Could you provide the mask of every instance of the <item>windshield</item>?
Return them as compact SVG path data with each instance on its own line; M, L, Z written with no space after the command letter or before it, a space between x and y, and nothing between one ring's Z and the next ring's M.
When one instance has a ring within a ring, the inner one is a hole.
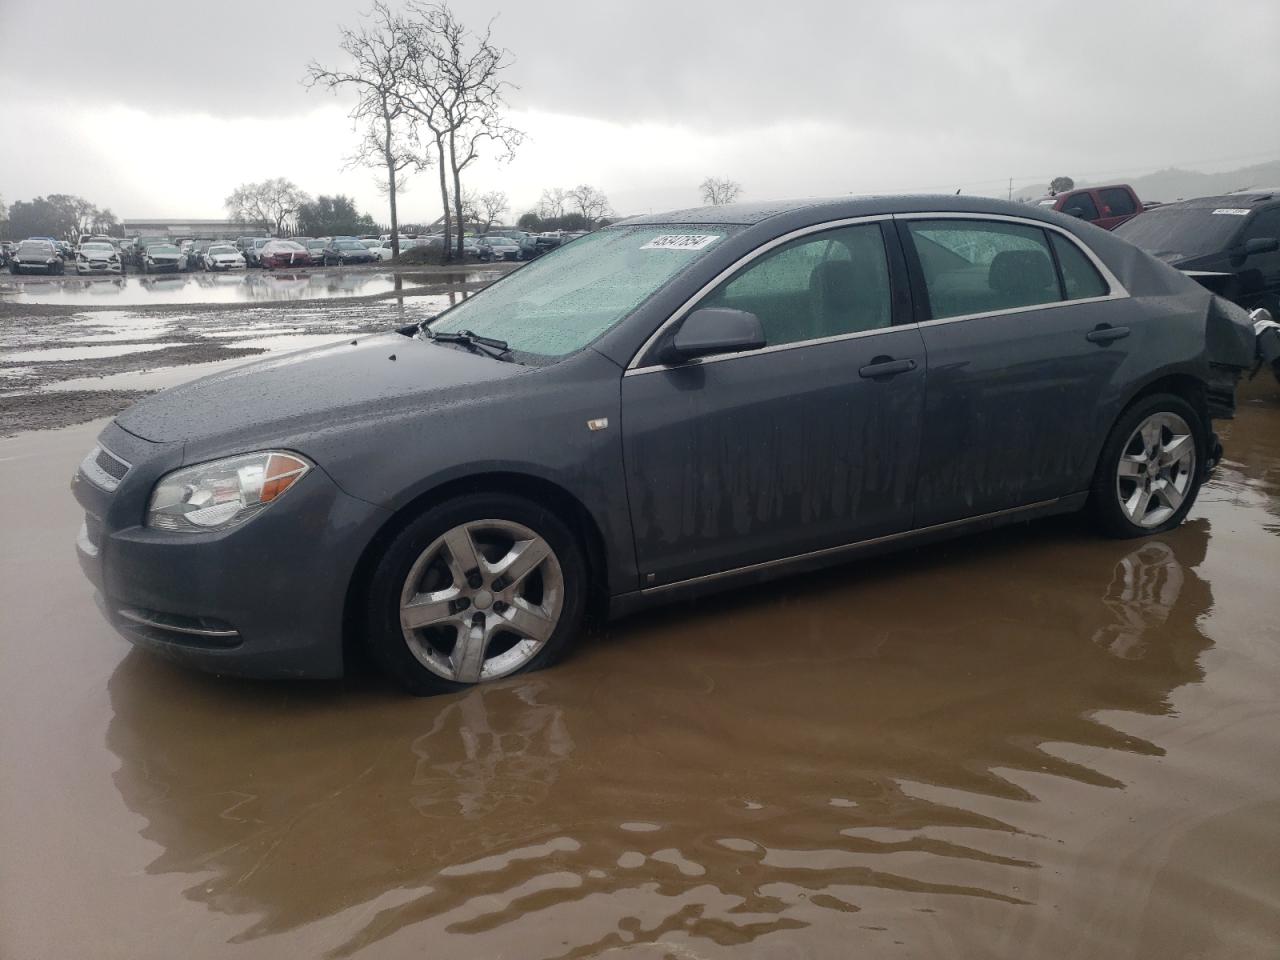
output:
M541 356L562 356L582 348L614 325L737 228L647 225L609 229L590 235L524 267L452 309L428 326L433 332L468 331L506 341L513 350Z
M1225 200L1222 207L1165 207L1146 212L1122 224L1114 230L1115 234L1157 257L1168 260L1180 260L1222 252L1231 246L1248 213L1247 209L1233 207Z
M227 245L216 245L209 247L207 252L211 254L236 254L237 252L234 247Z
M18 253L23 254L48 254L52 252L53 246L45 241L25 241L18 246Z
M363 250L368 249L361 241L335 241L333 244L334 247L341 250Z
M109 253L114 252L114 248L110 244L98 242L82 244L81 249L86 252Z
M154 243L147 246L147 252L154 255L166 255L171 254L175 255L179 253L178 248L172 244L164 243Z

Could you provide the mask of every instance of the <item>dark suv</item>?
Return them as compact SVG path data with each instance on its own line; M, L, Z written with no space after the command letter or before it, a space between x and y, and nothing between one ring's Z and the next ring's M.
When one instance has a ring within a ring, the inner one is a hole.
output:
M1020 205L958 197L897 197L725 206L636 218L577 239L422 323L243 366L141 400L106 428L77 473L73 491L86 512L78 553L112 623L134 643L208 669L261 675L336 676L351 645L361 645L412 692L450 691L547 665L569 649L589 608L612 614L1019 520L1090 508L1105 534L1136 538L1180 524L1221 452L1210 420L1232 415L1236 380L1255 360L1254 331L1245 313L1127 243L1078 220Z
M1264 307L1280 320L1280 190L1243 192L1161 205L1119 227L1115 233L1156 257L1192 275L1211 290L1248 309Z

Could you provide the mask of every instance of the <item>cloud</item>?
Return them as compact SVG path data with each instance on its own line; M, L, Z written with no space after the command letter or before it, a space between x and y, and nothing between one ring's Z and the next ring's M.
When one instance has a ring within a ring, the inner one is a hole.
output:
M702 177L714 173L741 179L752 197L926 189L998 192L1006 181L1146 172L1157 167L1241 156L1280 155L1280 130L1270 123L1272 93L1280 87L1280 6L1269 0L1242 0L1229 6L1174 0L1156 5L1097 2L850 3L845 0L700 0L598 0L539 4L469 0L454 9L476 27L493 19L494 37L514 52L513 121L531 134L514 164L479 163L473 184L504 189L520 209L533 202L543 186L591 182L607 190L620 212L686 205ZM152 5L126 1L77 7L72 17L50 19L39 4L7 4L0 36L0 192L9 200L51 191L79 193L129 214L220 215L222 197L241 181L287 175L314 193L342 190L380 209L370 173L342 170L354 142L341 100L301 86L307 60L338 61L338 24L353 24L366 5L345 0L310 0L306 6L222 0L214 17L203 7L178 4L156 19ZM413 182L408 218L436 214L431 173Z

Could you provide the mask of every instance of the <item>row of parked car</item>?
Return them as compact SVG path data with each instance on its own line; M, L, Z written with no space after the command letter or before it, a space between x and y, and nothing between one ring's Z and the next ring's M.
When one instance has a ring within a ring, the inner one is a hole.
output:
M1229 194L1167 203L1143 203L1128 184L1113 184L1075 189L1038 200L1038 205L1096 224L1197 279L1204 286L1247 309L1262 307L1280 318L1280 189L1248 189Z
M73 270L81 274L122 274L129 266L144 274L189 271L225 271L258 266L266 269L317 265L342 266L393 260L394 250L391 237L295 237L291 238L241 237L236 240L184 239L176 243L165 237L143 237L125 240L104 236L84 235L77 246L51 237L34 237L20 242L0 241L0 267L8 266L12 273L35 272L57 275ZM464 236L464 256L485 262L530 260L584 234L578 233L533 234L517 230L498 230L476 237ZM400 253L419 247L441 250L446 241L442 234L399 237Z

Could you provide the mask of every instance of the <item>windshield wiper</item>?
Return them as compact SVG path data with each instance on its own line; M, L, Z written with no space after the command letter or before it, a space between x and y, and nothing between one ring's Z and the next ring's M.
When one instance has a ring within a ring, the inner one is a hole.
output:
M482 336L468 330L437 332L425 328L424 333L429 339L443 343L455 343L500 360L511 359L506 355L510 353L509 345L503 340Z

